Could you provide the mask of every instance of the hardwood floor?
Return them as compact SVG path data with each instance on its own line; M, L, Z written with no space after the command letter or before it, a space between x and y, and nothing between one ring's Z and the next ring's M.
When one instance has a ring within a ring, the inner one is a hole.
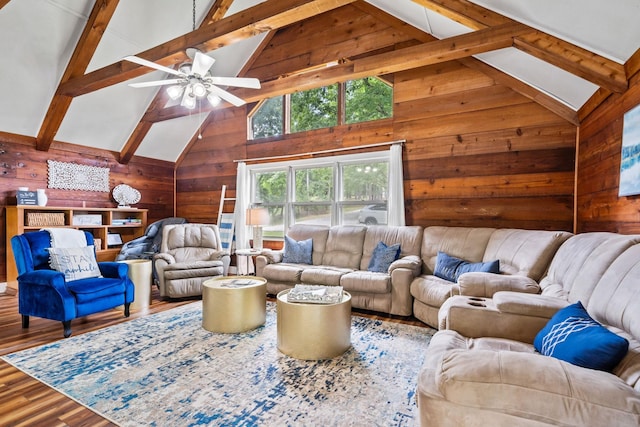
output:
M0 426L39 426L48 427L71 426L85 426L89 427L114 426L114 424L85 407L16 369L3 361L0 361ZM31 317L29 329L22 329L20 316L18 312L18 301L16 295L0 296L0 356L28 348L64 339L62 326L60 322ZM192 300L167 301L160 298L158 291L154 288L152 305L144 311L132 310L130 318L124 318L121 311L111 310L72 321L72 335L77 335L176 307L193 302ZM356 314L371 318L422 326L426 326L416 319L381 315L376 313L354 310Z

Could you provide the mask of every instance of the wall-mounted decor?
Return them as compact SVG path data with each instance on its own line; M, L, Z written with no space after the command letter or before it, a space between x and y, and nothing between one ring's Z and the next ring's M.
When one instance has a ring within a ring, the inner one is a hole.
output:
M619 192L619 196L627 196L640 194L640 104L634 108L628 111L624 116L622 145Z
M72 190L83 190L92 191L109 192L109 168L104 168L56 161L52 160L48 160L48 188L54 188Z

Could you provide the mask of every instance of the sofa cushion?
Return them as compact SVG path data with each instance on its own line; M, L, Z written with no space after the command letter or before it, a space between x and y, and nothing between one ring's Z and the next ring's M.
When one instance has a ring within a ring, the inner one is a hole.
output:
M347 291L354 292L375 293L385 294L391 292L391 275L384 273L380 273L365 271L354 271L341 276L340 281L340 285Z
M435 226L425 227L423 238L421 252L421 257L423 261L423 273L428 274L433 274L435 267L438 252L442 252L473 262L478 262L482 261L488 241L495 229L491 228L459 227Z
M287 235L297 241L305 240L311 238L313 242L312 245L312 265L318 265L322 264L322 259L325 252L330 228L325 225L320 225L300 223L299 224L295 224L287 231Z
M324 266L313 267L307 268L303 270L300 277L302 283L315 285L340 286L340 279L342 275L352 272L353 270L348 268L344 268L322 265Z
M361 263L359 270L363 271L367 270L373 253L379 242L383 242L388 246L395 244L400 244L400 258L411 256L420 257L420 254L423 231L422 227L418 226L381 226L368 226L366 230Z
M536 336L534 340L534 346L541 354L557 358L585 368L610 371L620 362L627 352L629 343L626 339L611 332L591 318L579 301L558 311L547 324Z
M300 264L312 264L312 252L313 242L311 238L301 241L297 241L286 235L284 237L285 242L283 259L282 262Z
M438 252L436 262L434 273L437 277L453 282L457 282L460 275L469 272L479 272L498 273L500 272L499 261L497 260L486 262L472 263L456 257L451 256L443 252Z
M433 307L441 307L442 305L450 296L459 294L459 288L457 284L433 275L424 275L418 277L413 280L410 286L410 293L416 300Z
M391 263L398 259L401 251L401 246L398 244L387 246L384 242L380 241L376 246L370 260L367 270L372 272L387 273Z
M279 263L277 264L268 264L263 268L262 276L269 281L277 283L287 282L295 284L301 283L301 274L305 267L304 265L286 264Z
M512 229L497 229L492 234L489 240L482 261L500 260L501 273L526 276L538 281L542 278L557 250L573 234L562 231L555 231Z
M363 246L366 230L366 226L356 226L344 225L342 226L335 226L330 228L326 246L326 250L322 258L322 265L344 268L348 268L354 270L359 269L360 264L363 252Z
M65 277L65 281L70 281L88 278L100 277L101 275L96 259L94 247L92 244L91 246L67 248L48 248L50 256L50 264L51 268L59 272L63 273Z

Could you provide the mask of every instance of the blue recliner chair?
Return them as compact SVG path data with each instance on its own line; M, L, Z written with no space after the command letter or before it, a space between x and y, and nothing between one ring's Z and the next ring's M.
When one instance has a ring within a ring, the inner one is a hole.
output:
M51 268L49 262L49 253L47 249L51 246L50 234L46 231L37 231L11 237L11 243L18 271L19 301L19 312L22 317L22 328L29 328L29 316L33 316L62 321L65 338L71 336L71 320L123 305L125 318L130 316L130 304L134 299L134 285L128 277L128 267L127 263L107 262L99 262L98 266L102 277L96 277L65 281L65 275ZM93 245L93 236L85 231L87 245Z

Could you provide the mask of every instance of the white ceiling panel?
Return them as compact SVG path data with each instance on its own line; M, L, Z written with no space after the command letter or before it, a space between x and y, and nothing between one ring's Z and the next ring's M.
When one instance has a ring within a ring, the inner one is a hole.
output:
M596 0L481 0L471 0L472 2L529 25L620 63L625 63L640 45L640 26L638 22L640 15L640 0L616 0L612 1Z

